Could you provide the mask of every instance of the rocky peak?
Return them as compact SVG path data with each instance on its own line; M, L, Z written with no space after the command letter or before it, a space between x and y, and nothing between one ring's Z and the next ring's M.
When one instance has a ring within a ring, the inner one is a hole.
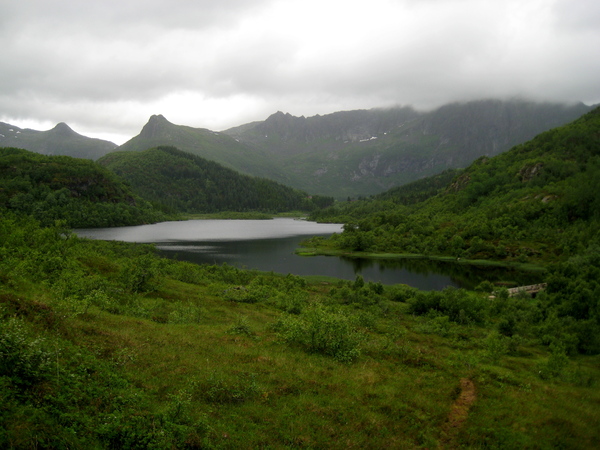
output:
M160 115L152 115L147 123L141 131L140 136L147 138L151 138L159 136L166 126L171 125L171 124L163 115L159 114Z

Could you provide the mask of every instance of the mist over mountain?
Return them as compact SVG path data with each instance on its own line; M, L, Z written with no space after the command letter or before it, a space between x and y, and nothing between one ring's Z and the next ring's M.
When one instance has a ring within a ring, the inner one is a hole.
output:
M555 103L539 103L521 100L482 100L472 102L450 104L430 112L418 112L408 107L341 112L307 118L277 112L262 122L256 122L225 131L241 142L258 149L267 151L281 166L291 185L303 189L310 185L314 191L340 197L372 194L453 168L464 167L481 156L494 156L547 130L574 120L592 108L581 103L570 105Z
M61 122L50 130L44 131L39 131L26 128L24 129L6 123L0 122L0 147L14 147L23 149L46 155L62 155L95 160L112 151L114 151L117 145L109 141L87 137L77 133L70 128L67 124Z
M600 108L596 108L569 124L551 129L494 157L480 157L465 169L449 171L399 187L361 201L341 202L334 208L318 211L311 216L313 220L350 223L336 243L340 248L367 251L443 255L476 259L503 259L521 261L541 258L549 261L561 257L566 258L597 241L600 217L600 192L597 187L600 176ZM580 244L572 244L575 238Z

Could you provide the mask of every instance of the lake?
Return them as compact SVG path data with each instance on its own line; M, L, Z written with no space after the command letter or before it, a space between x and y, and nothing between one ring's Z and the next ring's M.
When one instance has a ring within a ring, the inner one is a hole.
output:
M289 218L277 218L272 220L196 220L169 222L138 226L74 230L77 235L94 239L144 243L153 243L164 256L201 264L229 264L237 267L286 274L290 273L301 276L320 275L349 280L353 280L360 274L367 281L380 282L384 284L405 284L425 290L441 290L448 286L472 288L484 280L497 281L510 281L520 284L531 284L537 281L539 275L502 269L438 262L422 259L396 260L380 260L327 256L301 256L294 254L302 241L312 236L328 236L342 230L342 224L324 224Z

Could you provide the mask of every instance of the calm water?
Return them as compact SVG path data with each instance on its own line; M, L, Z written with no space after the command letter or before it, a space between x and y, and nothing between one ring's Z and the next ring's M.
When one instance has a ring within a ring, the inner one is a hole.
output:
M333 233L341 232L341 224L321 224L300 220L282 218L270 220L194 220L128 227L74 230L79 236L97 239L144 243L154 243L165 256L197 263L219 264L226 263L236 267L302 275L324 275L353 281L359 273L365 280L387 284L404 283L424 290L440 290L448 286L472 288L485 279L492 281L514 281L520 284L536 283L535 275L448 263L440 263L424 260L374 260L323 256L303 257L295 254L295 250L300 247L300 242L311 236L329 236Z

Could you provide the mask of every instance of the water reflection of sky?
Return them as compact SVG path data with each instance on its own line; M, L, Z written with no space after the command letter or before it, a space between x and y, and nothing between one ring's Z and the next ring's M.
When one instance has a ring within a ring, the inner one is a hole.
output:
M201 264L228 264L238 267L285 274L290 273L303 276L318 275L349 280L354 280L359 273L366 281L379 282L386 284L405 284L426 290L441 290L448 286L472 288L484 280L513 282L519 284L531 284L536 281L533 275L487 267L481 268L454 263L442 263L423 259L405 260L379 260L321 256L303 257L295 254L302 241L310 236L328 236L341 230L341 224L323 224L291 219L269 220L203 220L172 222L132 227L74 230L80 236L96 239L146 243L154 243L164 256Z
M138 226L75 230L78 235L97 239L144 243L168 242L231 241L280 238L295 236L329 235L342 230L342 224L320 224L303 220L283 218L270 220L197 220L166 222Z

